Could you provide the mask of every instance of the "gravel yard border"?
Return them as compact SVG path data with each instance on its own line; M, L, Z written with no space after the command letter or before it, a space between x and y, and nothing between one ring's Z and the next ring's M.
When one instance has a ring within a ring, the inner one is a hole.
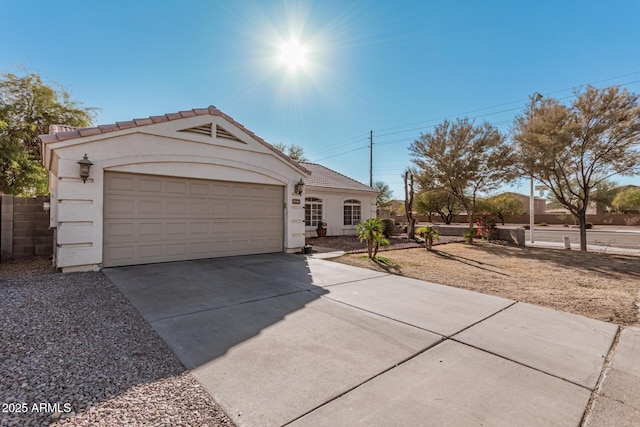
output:
M0 316L3 320L0 331L0 426L99 425L233 426L232 422L174 355L164 342L111 282L101 273L76 273L64 274L53 271L47 259L28 259L0 265Z

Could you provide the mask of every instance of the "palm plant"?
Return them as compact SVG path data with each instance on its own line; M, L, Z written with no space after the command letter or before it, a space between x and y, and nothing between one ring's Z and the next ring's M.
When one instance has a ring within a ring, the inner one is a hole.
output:
M426 226L424 227L420 227L416 232L420 235L424 237L425 241L425 248L430 251L432 248L434 239L439 240L439 231L431 226Z
M383 233L384 227L382 220L379 218L370 218L358 225L357 234L358 239L362 242L366 241L367 245L368 257L371 259L375 259L380 246L385 246L389 245L389 240L385 238Z

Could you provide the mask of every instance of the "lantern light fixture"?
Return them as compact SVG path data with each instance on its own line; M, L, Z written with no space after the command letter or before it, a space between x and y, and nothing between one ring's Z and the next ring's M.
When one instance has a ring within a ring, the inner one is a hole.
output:
M83 158L79 161L77 162L80 166L80 177L83 181L83 183L87 183L86 182L89 177L90 173L90 169L93 164L88 158L87 154L85 154Z
M294 193L298 194L300 197L303 193L305 184L302 178L301 178L297 184L295 184L294 189Z

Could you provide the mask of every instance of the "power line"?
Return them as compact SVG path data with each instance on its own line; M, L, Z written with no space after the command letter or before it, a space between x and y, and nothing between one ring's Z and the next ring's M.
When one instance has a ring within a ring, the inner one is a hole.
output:
M462 113L448 115L426 120L375 130L373 132L381 132L410 126L414 126L418 124L442 120L454 116L464 116L468 114L500 107L517 103L522 103L527 101L527 99L521 99L503 103L488 107L484 107L472 110ZM589 85L593 85L607 81L609 81L632 75L640 74L640 70L633 72L596 81L591 83L586 83ZM547 92L546 95L549 95L574 89L576 86L558 90L551 92ZM640 80L620 84L620 87L639 82ZM511 109L503 110L500 112L514 111L523 107L518 107ZM403 133L404 131L399 131L377 136L384 136L399 133ZM430 126L424 126L407 130L406 131L412 131L421 129ZM498 112L475 116L478 117L482 117L486 115L490 115L500 113Z
M345 147L346 146L355 144L362 141L368 140L369 133L368 135L368 132L366 137L358 137L353 139L348 142L344 143L335 144L328 147L326 146L322 149L321 150L311 151L308 155L313 156Z
M368 148L370 146L366 145L354 149L343 152L315 160L317 162L328 159L332 158L346 154L364 149Z
M395 144L415 140L415 137L406 137L408 138L403 138L379 142L375 144L381 146ZM471 117L471 119L483 118L487 116L505 113L522 109L522 107L512 108ZM400 131L379 135L378 137L398 134L431 128L437 126L432 124L427 126ZM492 123L497 126L513 122L513 118L508 120L504 120L500 122ZM640 80L633 81L622 84L619 86L626 86L640 82ZM560 100L572 98L576 95L569 95L556 99ZM610 80L615 78L611 78L609 79L602 80L598 82ZM634 73L630 73L627 75L640 73L640 71ZM500 104L503 105L512 104L510 103ZM560 91L556 91L555 93Z
M522 104L526 99L507 102L488 107L479 108L462 113L402 125L381 129L373 132L383 132L387 130L399 129L408 126L413 126L417 124L433 122L456 116L464 116L470 113L487 110L516 103ZM311 156L329 152L365 141L369 141L369 135L367 132L366 136L361 136L351 140L347 143L337 144L309 154ZM397 135L404 133L413 132L435 127L436 123L428 125L376 135L378 137ZM377 146L393 145L413 141L417 138L413 137L404 137L376 142ZM520 106L518 107L510 108L478 115L469 118L474 119L520 110L525 107ZM588 83L588 85L592 85L633 75L640 74L640 70L637 71ZM341 152L315 160L320 161L340 156L364 149L369 145ZM553 94L562 92L573 89L577 86L563 89L545 93L547 96ZM513 122L513 118L494 123L494 125L499 126ZM638 83L640 80L634 80L629 82L618 84L622 87ZM555 99L562 100L572 98L576 95L573 94Z

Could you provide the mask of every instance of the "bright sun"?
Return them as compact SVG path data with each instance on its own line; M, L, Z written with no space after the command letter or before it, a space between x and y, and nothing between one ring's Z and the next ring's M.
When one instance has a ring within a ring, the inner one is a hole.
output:
M281 50L280 59L283 64L287 66L290 70L294 70L298 68L303 67L306 63L306 50L304 46L297 40L291 40L286 42L281 46Z

